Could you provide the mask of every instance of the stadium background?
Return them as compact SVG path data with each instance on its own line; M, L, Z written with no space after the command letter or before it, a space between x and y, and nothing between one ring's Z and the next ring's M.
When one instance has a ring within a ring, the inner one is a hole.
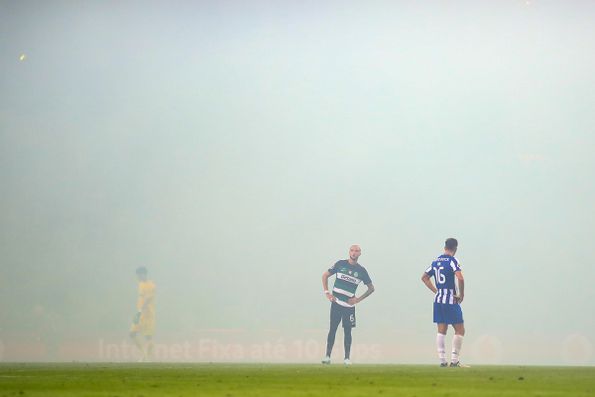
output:
M151 3L3 2L0 6L0 250L0 359L7 361L131 360L126 339L136 294L134 268L146 264L158 287L158 359L176 361L312 361L322 357L328 308L321 293L320 275L356 241L363 247L361 262L369 270L378 291L359 308L353 359L358 362L432 363L434 359L431 296L418 279L447 236L460 239L460 259L467 279L465 360L476 363L595 364L592 232L595 228L594 41L595 4L584 1L509 1L496 2L326 2L252 2Z

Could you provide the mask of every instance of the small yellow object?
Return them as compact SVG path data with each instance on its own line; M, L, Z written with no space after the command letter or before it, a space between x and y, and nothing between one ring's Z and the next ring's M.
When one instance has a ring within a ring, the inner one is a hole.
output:
M21 62L26 60L27 56L25 54L21 54L19 57L19 59Z

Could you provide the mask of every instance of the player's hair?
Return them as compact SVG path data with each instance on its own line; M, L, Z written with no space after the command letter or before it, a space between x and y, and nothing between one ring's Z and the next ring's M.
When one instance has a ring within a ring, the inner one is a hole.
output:
M452 251L456 250L458 246L458 241L454 238L447 238L445 242L445 249Z
M148 273L148 271L146 267L145 266L141 266L136 269L136 274L139 275L147 275Z

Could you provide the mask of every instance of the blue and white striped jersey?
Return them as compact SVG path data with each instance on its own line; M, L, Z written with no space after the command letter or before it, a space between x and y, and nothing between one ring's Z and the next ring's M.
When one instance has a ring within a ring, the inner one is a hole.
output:
M435 277L434 278L437 291L434 302L445 304L458 304L454 298L457 293L455 279L456 277L454 273L461 270L458 260L454 257L449 255L443 254L433 261L431 265L426 270L426 275Z

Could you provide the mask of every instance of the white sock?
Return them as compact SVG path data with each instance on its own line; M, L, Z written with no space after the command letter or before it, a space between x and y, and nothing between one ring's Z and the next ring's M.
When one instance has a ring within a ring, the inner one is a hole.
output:
M463 336L461 335L454 335L452 342L452 349L451 362L455 363L459 361L459 354L462 346L463 340Z
M446 335L439 333L438 333L436 337L436 341L438 354L439 359L441 363L446 363L445 342L445 337Z

